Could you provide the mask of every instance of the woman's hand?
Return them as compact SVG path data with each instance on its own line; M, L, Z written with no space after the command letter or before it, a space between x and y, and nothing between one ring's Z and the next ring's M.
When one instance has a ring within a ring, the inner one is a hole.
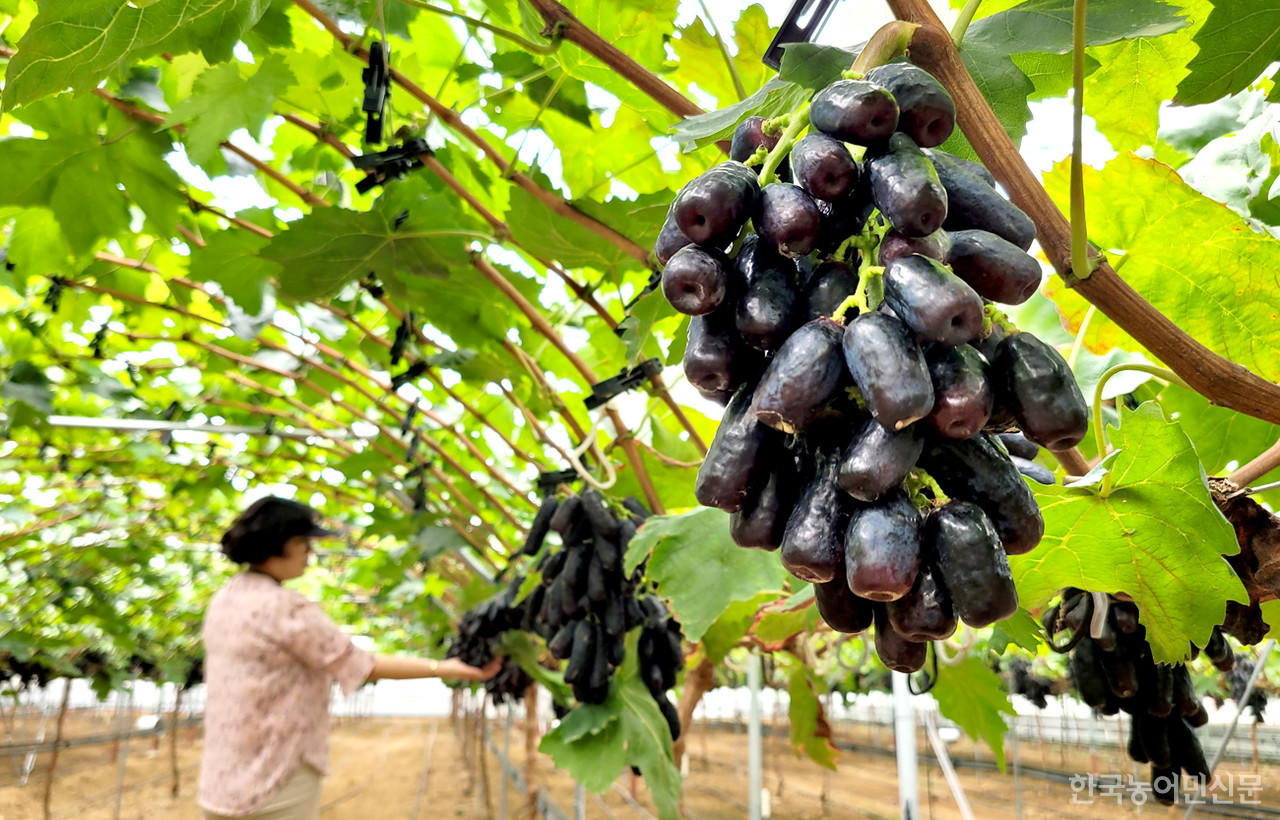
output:
M483 681L488 680L496 675L502 666L503 658L496 657L482 668L470 666L456 659L447 659L439 662L438 677L468 681Z

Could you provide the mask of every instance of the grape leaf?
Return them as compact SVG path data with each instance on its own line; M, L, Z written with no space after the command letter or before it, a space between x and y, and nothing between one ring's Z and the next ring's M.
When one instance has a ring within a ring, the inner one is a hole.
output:
M1266 70L1269 64L1280 59L1280 7L1271 0L1214 0L1212 11L1194 40L1200 50L1187 66L1189 73L1178 83L1176 102L1185 105L1207 103L1244 89Z
M14 219L6 251L7 261L16 266L15 274L18 278L18 292L25 290L24 282L33 278L68 273L71 265L71 251L52 212L45 208L30 208L20 212Z
M281 266L278 283L282 292L297 299L312 299L335 292L346 282L362 278L373 270L388 287L404 289L397 277L445 277L450 266L467 263L470 242L478 237L476 220L462 212L456 200L443 197L420 175L400 181L377 200L369 212L357 212L334 207L316 209L275 236L261 252L262 257Z
M1102 66L1086 79L1084 97L1087 113L1095 119L1098 128L1118 151L1124 151L1155 144L1161 103L1171 96L1184 69L1190 48L1188 42L1179 42L1173 38L1139 38L1101 47L1093 53Z
M728 514L715 509L702 507L683 514L650 517L630 544L625 560L628 575L648 556L647 577L657 584L658 594L669 602L672 611L681 623L686 637L695 643L732 602L754 598L763 591L780 589L785 581L785 572L776 557L766 552L738 547L729 536Z
M251 316L257 316L262 309L263 293L269 280L280 271L280 267L258 254L270 241L248 231L224 231L211 235L204 248L195 250L191 259L190 276L197 281L216 282L225 296Z
M721 107L740 100L715 37L709 31L699 16L689 25L679 29L679 38L672 41L672 48L678 58L681 77L692 79L699 89L715 98ZM748 95L760 88L772 75L772 71L760 61L759 56L766 51L772 39L774 30L770 28L765 10L760 4L753 4L742 11L735 25L734 34L736 53L731 58L744 90Z
M165 125L187 124L184 139L188 154L193 162L201 164L216 156L220 143L241 127L256 137L266 119L271 116L276 99L297 82L284 57L278 54L270 54L251 75L245 76L249 66L233 61L209 68L197 78L192 94L175 105Z
M831 729L816 690L817 682L806 668L797 664L790 674L788 685L789 703L788 714L790 726L790 742L797 756L806 755L820 765L834 771L840 751L831 743Z
M1085 167L1084 184L1087 200L1106 203L1106 208L1094 208L1089 221L1090 241L1126 258L1121 276L1168 318L1214 351L1250 369L1270 381L1280 380L1280 337L1271 331L1280 312L1280 292L1275 288L1274 273L1280 266L1280 241L1254 231L1231 210L1191 189L1168 165L1130 155L1119 155L1101 170ZM1140 348L1110 320L1099 314L1092 322L1086 342L1092 350L1103 351L1115 346ZM1076 295L1066 293L1057 277L1048 286L1070 327L1078 328L1088 306ZM1045 188L1064 210L1069 200L1069 167L1064 161L1045 177ZM1170 256L1169 248L1178 248L1176 256Z
M1027 100L1036 88L1005 51L973 43L966 39L959 50L966 67L995 114L1016 145L1025 134L1031 115ZM940 148L965 158L977 160L976 153L958 127Z
M954 665L940 666L938 680L930 692L938 704L939 713L955 723L973 739L985 741L991 750L1001 771L1005 771L1005 757L1002 738L1007 730L1004 715L1017 715L1009 699L1004 684L995 672L989 669L978 654L970 654Z
M242 33L258 22L271 0L158 0L148 3L123 3L118 0L65 0L43 4L18 44L17 53L8 64L2 105L6 109L70 88L77 93L91 89L110 74L139 59L163 51L174 55L200 50L209 62L226 61Z
M702 636L701 645L709 661L714 664L719 664L729 652L747 633L754 622L759 608L776 599L775 593L763 593L753 599L732 602L726 609L707 629Z
M1263 621L1270 627L1267 638L1271 639L1280 640L1280 599L1260 603Z
M578 706L542 739L538 750L551 756L557 768L567 771L588 790L600 794L610 788L624 766L636 766L642 771L662 820L676 820L682 778L674 763L671 735L661 711L639 676L636 646L636 631L629 636L626 659L615 675L604 704Z
M820 619L816 606L809 605L791 609L781 609L773 608L759 612L749 633L766 647L776 651L791 638L796 635L816 627Z
M1069 487L1033 485L1044 516L1046 536L1033 553L1009 557L1022 604L1034 611L1044 606L1061 587L1070 586L1111 593L1126 592L1139 607L1153 655L1158 662L1179 662L1188 655L1189 641L1203 646L1214 626L1222 621L1228 600L1248 601L1243 585L1222 556L1239 552L1233 529L1211 500L1204 472L1190 440L1178 425L1170 423L1157 403L1148 401L1132 412L1122 406L1117 451L1082 481ZM1098 486L1105 472L1110 472L1114 486L1108 498L1101 497Z
M1178 422L1191 440L1207 474L1222 475L1229 471L1230 463L1242 464L1263 452L1280 438L1280 426L1213 404L1199 394L1170 384L1161 394L1160 400L1167 413ZM1260 479L1259 484L1268 482Z
M785 82L775 77L745 100L714 111L686 118L675 125L671 130L685 152L731 137L738 124L752 116L772 117L793 111L809 98L812 90L796 84Z
M637 264L626 252L583 226L555 214L532 195L520 188L512 188L510 205L505 217L514 239L528 252L571 268L590 267L604 271L611 271Z
M1014 615L993 625L992 634L988 641L988 647L998 654L1003 654L1011 643L1035 655L1043 641L1044 631L1039 621L1025 609L1020 607Z
M806 42L785 44L778 74L780 80L791 83L816 91L840 79L843 71L850 68L866 43L849 48Z
M1072 50L1072 26L1073 0L1028 0L1007 10L972 22L965 36L964 44L1005 54L1036 52L1066 54ZM1179 17L1177 8L1155 0L1092 0L1088 7L1085 36L1086 46L1096 46L1134 37L1155 37L1175 31L1185 26L1187 21Z

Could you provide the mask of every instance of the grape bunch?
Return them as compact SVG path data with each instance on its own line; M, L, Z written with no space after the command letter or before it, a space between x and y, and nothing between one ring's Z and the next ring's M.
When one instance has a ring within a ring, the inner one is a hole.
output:
M616 516L598 491L591 489L560 502L553 497L543 501L522 551L532 556L542 552L546 536L552 531L558 533L564 548L545 552L537 565L541 572L541 581L524 603L525 626L545 639L551 656L566 663L563 680L571 686L575 698L582 703L602 703L608 696L610 679L625 658L627 633L642 626L638 641L639 667L644 681L666 717L675 740L679 733L678 718L665 692L675 685L676 674L683 664L680 627L655 596L640 596L642 570L626 576L622 561L632 538L649 513L639 501L629 497L622 502L628 515Z
M1095 611L1094 595L1077 589L1064 590L1061 603L1045 612L1044 624L1054 650L1070 653L1070 677L1083 702L1109 716L1123 711L1131 716L1127 753L1135 762L1152 764L1153 795L1166 805L1174 802L1181 772L1202 780L1210 775L1208 763L1194 729L1207 723L1209 716L1196 692L1186 664L1155 664L1134 604L1108 597L1106 612ZM1235 659L1221 632L1216 629L1204 652L1221 671L1227 669ZM1071 634L1063 644L1054 645L1051 638L1060 633Z
M1018 694L1024 696L1038 709L1044 710L1048 705L1047 697L1055 694L1053 679L1041 675L1033 674L1030 662L1022 658L1014 657L1009 663L1006 671L1008 680L1008 691L1012 694Z
M896 62L832 84L815 95L807 110L811 131L790 146L780 143L804 111L785 122L748 118L735 131L730 158L687 183L674 199L656 244L664 294L676 310L691 316L683 362L686 377L703 395L725 405L724 415L696 480L697 501L731 513L731 535L741 546L777 550L791 574L814 585L821 615L836 631L860 632L875 624L877 653L890 668L910 672L923 666L927 642L951 635L959 620L978 628L1012 615L1018 604L1006 556L1033 550L1043 535L1043 518L1019 469L1042 481L1053 475L1029 462L1014 462L1001 433L1019 433L1020 459L1032 459L1039 447L1067 450L1084 438L1088 410L1068 365L1053 347L1013 327L991 302L1022 303L1041 281L1041 267L1026 251L1036 234L1032 220L998 193L986 168L937 149L953 130L956 109L945 89L926 71ZM785 170L790 181L772 181L773 169Z
M1242 702L1243 696L1249 680L1255 668L1255 662L1247 656L1241 654L1235 656L1233 668L1229 671L1227 680L1230 698L1236 702L1241 710L1247 709L1251 711L1257 724L1265 722L1265 712L1268 701L1266 693L1256 685L1247 702Z
M524 609L513 602L524 579L517 575L503 592L464 614L459 623L458 630L447 652L447 657L456 658L469 665L479 668L488 664L494 657L495 645L504 632L520 629L524 618ZM485 690L495 704L520 699L533 680L517 663L504 659L498 673L484 683Z

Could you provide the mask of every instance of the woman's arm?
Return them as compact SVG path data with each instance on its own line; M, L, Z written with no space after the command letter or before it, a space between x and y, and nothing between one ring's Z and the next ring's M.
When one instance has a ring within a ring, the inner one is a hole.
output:
M434 660L395 655L374 655L374 668L367 680L372 681L383 679L447 678L457 680L480 681L491 679L498 671L502 662L501 658L496 658L483 668L472 667L456 659Z

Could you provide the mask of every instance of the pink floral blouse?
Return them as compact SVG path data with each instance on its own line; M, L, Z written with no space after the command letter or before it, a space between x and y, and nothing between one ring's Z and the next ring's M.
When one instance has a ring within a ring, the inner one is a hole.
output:
M206 653L205 666L206 685L205 742L199 781L199 805L209 813L236 816L248 814L262 807L304 763L327 774L331 685L335 680L349 696L366 681L374 666L373 656L361 650L315 604L266 575L249 571L232 577L213 598L205 614L202 632Z

